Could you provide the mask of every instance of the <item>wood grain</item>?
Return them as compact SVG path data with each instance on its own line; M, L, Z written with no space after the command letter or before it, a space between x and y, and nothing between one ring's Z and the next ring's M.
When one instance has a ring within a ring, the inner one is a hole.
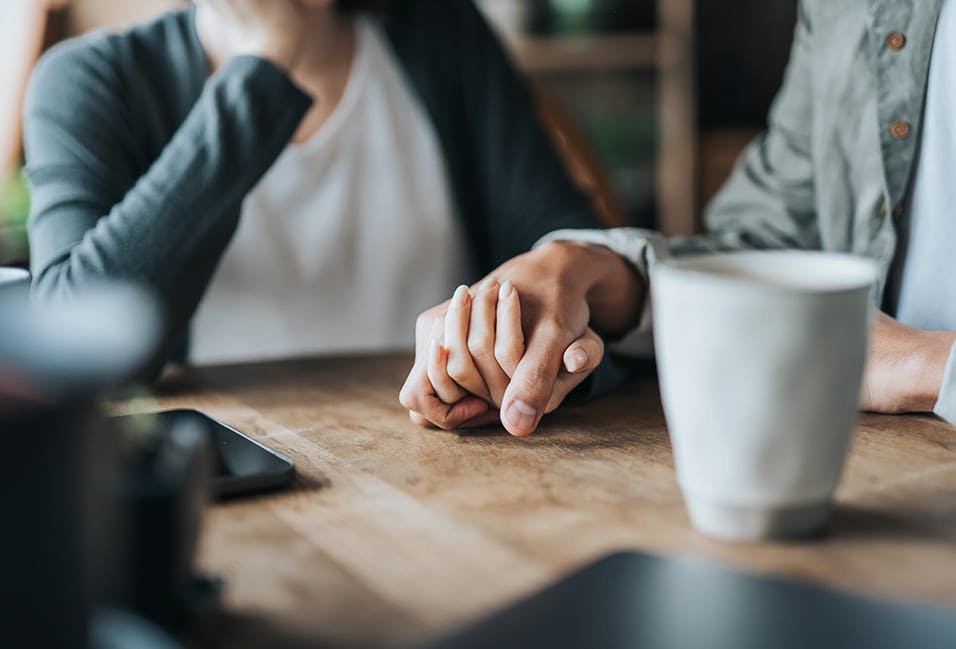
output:
M198 407L296 460L299 479L290 491L210 507L205 523L200 566L227 579L226 604L237 614L254 616L279 628L305 630L344 646L403 645L444 633L503 606L588 561L618 548L707 557L754 572L789 576L866 594L956 605L956 430L932 417L862 416L830 530L823 538L800 542L733 545L709 540L691 530L676 483L669 444L653 376L638 379L614 395L586 405L565 408L546 419L539 433L528 439L513 439L499 429L455 433L422 429L410 423L396 396L410 361L404 355L360 358L337 358L192 370L167 377L155 395L120 405L120 411L139 412L180 407ZM256 635L244 633L227 644L238 647Z

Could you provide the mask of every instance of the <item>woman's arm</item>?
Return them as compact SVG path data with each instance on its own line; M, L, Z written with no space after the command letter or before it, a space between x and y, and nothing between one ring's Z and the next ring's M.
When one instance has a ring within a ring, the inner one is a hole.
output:
M108 36L61 45L44 58L33 76L26 106L25 142L33 205L29 225L35 295L41 298L69 296L93 282L120 280L142 284L157 294L166 310L165 354L180 340L220 256L235 229L240 203L287 144L312 102L279 67L257 56L232 56L205 85L197 101L157 158L142 171L135 168L145 132L171 117L162 105L135 112L130 81L124 77ZM143 83L166 71L141 69ZM162 65L174 65L175 50Z

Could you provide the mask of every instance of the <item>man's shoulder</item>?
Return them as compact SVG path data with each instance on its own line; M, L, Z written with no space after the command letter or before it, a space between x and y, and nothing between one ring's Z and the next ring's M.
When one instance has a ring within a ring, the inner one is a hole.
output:
M799 11L804 20L808 20L814 28L825 29L829 26L838 25L849 19L865 20L868 13L868 5L866 0L799 0Z

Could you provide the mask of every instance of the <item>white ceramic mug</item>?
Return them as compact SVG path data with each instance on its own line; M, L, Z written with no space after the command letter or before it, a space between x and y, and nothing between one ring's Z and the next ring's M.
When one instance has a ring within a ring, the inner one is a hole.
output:
M870 312L869 292L877 277L876 264L864 258L820 252L774 251L712 254L661 260L651 268L651 289L656 351L662 398L673 448L678 478L692 522L703 533L720 538L738 540L802 536L824 527L855 425L866 353Z

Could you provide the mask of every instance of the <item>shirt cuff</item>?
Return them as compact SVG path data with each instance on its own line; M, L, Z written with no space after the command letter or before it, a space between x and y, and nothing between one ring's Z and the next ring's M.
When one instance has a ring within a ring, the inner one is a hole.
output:
M609 347L613 352L628 356L644 357L653 355L652 323L649 274L649 268L657 259L667 254L664 236L651 230L637 228L599 229L565 229L553 231L540 239L534 247L556 241L605 246L629 262L643 280L646 288L646 294L638 325Z
M951 424L956 424L956 343L950 351L944 372L943 378L938 398L933 410L935 414L946 421Z

